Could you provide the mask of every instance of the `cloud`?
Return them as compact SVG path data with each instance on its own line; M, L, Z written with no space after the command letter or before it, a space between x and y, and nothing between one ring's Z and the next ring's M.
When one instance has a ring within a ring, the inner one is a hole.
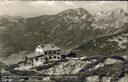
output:
M69 5L73 5L75 3L71 1L65 1L65 4Z
M82 7L89 11L90 12L96 12L107 9L107 10L115 8L121 8L125 9L127 8L126 6L126 2L124 1L0 1L0 15L13 15L11 16L20 15L26 17L38 16L40 15L51 14L55 14L60 12L64 10L69 8L73 8L73 9L75 8Z
M34 1L29 3L30 5L39 6L44 6L49 5L50 6L54 6L56 2L54 1Z

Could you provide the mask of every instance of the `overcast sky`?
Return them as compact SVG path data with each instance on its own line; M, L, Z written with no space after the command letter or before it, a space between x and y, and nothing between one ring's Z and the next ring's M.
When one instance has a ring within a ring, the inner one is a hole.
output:
M96 13L100 11L103 11L117 8L121 8L125 10L127 9L127 2L125 1L0 1L0 16L3 15L19 16L28 17L38 16L40 15L55 14L61 12L63 10L71 8L75 9L81 7L87 10L91 13Z

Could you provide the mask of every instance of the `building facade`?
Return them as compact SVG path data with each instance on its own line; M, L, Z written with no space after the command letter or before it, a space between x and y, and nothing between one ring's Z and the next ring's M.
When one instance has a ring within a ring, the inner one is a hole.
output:
M54 44L49 44L43 45L45 44L40 44L40 45L36 47L38 48L36 48L34 53L32 53L29 55L28 55L24 58L24 62L23 65L26 66L31 66L29 65L33 66L43 64L46 62L52 61L61 60L61 50L58 46L57 48Z

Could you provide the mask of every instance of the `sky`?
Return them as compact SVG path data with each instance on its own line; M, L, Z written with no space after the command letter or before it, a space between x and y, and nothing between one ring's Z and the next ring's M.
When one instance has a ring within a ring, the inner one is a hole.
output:
M44 15L51 15L56 14L62 11L70 8L75 9L81 7L85 9L91 13L94 14L98 12L114 9L119 8L123 8L121 9L127 10L127 2L125 1L0 1L0 16L6 15L15 16L32 17Z

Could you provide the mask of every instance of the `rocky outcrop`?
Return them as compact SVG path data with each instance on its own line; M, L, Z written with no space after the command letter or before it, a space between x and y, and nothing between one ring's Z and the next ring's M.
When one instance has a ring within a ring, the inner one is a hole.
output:
M71 80L69 81L71 82L100 82L123 82L127 81L128 70L128 64L126 59L120 56L111 56L107 57L99 56L95 56L93 57L87 57L80 59L74 60L76 59L65 60L67 61L61 61L53 62L53 63L46 66L47 65L42 65L32 68L28 70L15 70L14 68L8 67L4 73L2 71L2 74L11 75L19 75L28 76L32 75L43 76L42 80L43 79L46 80L51 80L57 82L62 82ZM8 70L8 74L7 72ZM74 80L75 78L75 81Z
M75 74L79 73L79 72L82 68L84 66L89 63L91 63L89 61L87 62L79 60L71 60L64 62L60 63L60 64L48 69L44 70L42 70L42 72L47 74L50 75L63 75L68 74L66 75ZM59 70L60 69L62 70Z
M118 58L120 57L116 57L112 56L114 57L87 57L87 59L77 60L70 60L63 62L59 62L59 63L55 65L50 67L51 68L43 69L43 68L38 71L38 72L42 73L46 75L56 75L60 78L56 79L52 77L51 79L53 80L53 79L58 81L60 79L61 80L60 82L62 81L63 82L64 78L61 78L62 77L61 76L65 75L69 76L67 75L76 75L76 77L80 80L82 79L87 82L93 82L91 81L95 82L99 81L104 82L110 82L117 81L115 82L119 81L119 82L126 79L125 76L127 75L128 69L127 71L128 66L127 62L124 60ZM109 63L107 62L111 61L111 63ZM71 77L70 81L72 79Z

